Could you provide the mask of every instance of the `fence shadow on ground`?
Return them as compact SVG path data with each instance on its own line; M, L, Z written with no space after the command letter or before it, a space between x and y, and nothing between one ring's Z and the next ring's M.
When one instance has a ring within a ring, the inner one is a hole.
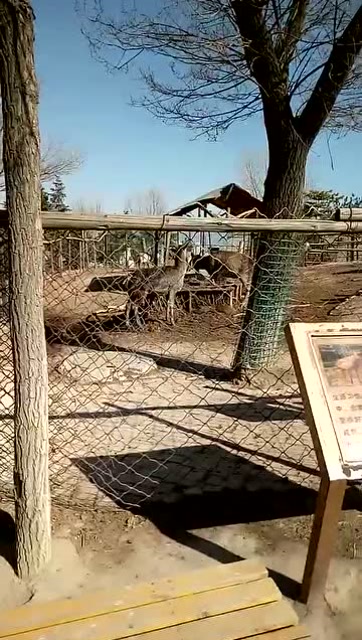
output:
M214 542L206 539L195 531L200 529L237 524L266 521L314 514L317 493L312 489L306 488L215 444L204 446L194 446L115 456L97 456L73 459L73 463L96 487L119 507L141 515L150 521L165 535L179 543L206 555L221 563L237 562L243 558ZM299 595L300 584L281 573L270 571L271 575L286 596L296 599ZM355 509L361 507L360 495L351 489L346 492L344 509Z
M111 456L95 456L71 459L74 465L103 493L119 506L141 514L165 526L193 529L236 523L262 521L310 514L314 511L315 491L284 478L238 454L231 452L216 444L207 444Z
M260 458L271 462L275 462L311 475L318 475L318 471L315 469L284 457L281 453L274 455L242 445L226 437L221 438L219 434L215 436L169 420L156 414L160 411L179 409L190 411L201 408L230 417L251 422L259 423L261 419L275 422L279 420L289 420L302 417L299 408L284 408L279 399L285 399L285 395L277 395L273 399L248 395L248 402L211 403L192 405L161 406L133 409L107 403L105 405L115 410L113 413L100 414L104 417L139 415L149 418L162 425L190 436L220 445L228 450L253 456L257 455ZM246 397L241 391L238 395ZM157 413L152 413L153 409ZM64 418L69 416L60 416Z
M203 438L204 434L158 415L159 411L174 411L183 410L192 414L192 410L204 410L242 421L255 422L270 420L274 422L298 419L303 419L302 408L298 406L294 407L283 404L286 400L290 402L299 400L298 396L286 396L281 394L270 397L262 397L250 394L236 393L232 394L238 396L235 402L201 402L193 404L160 405L130 408L108 403L103 403L107 409L95 411L73 411L62 413L50 414L49 419L55 421L73 419L92 420L96 418L124 418L137 415L149 418L165 426L199 437ZM13 418L12 414L1 414L0 419L6 419ZM313 473L313 470L308 469L307 473ZM215 436L215 441L219 441L219 437ZM227 441L227 445L231 445L231 441Z

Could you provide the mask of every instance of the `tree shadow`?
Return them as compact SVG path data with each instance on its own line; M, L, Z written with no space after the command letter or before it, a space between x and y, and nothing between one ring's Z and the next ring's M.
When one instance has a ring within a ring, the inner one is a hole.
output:
M103 403L109 410L85 411L73 411L48 415L51 420L70 419L83 419L127 417L137 415L146 417L171 427L200 437L204 437L202 433L185 427L151 412L160 412L185 410L192 413L192 410L203 410L238 420L258 423L262 421L281 422L297 419L303 420L304 415L301 407L286 407L278 398L285 399L284 395L267 398L249 394L244 396L246 401L224 402L209 402L193 404L149 405L144 408L142 406L130 408L110 403ZM12 417L8 414L0 415L0 419ZM229 441L224 442L230 445ZM219 440L215 435L215 440Z
M246 559L246 558L235 553L210 540L204 538L192 532L178 529L178 530L167 528L163 529L162 525L158 525L159 530L165 535L178 543L205 555L222 564L230 564L235 562L239 562ZM297 581L282 573L272 569L268 569L269 575L275 582L284 596L294 600L298 600L300 596L300 590L301 584Z
M294 417L300 416L300 412L293 415L290 410L276 412L273 403L270 408L268 399L263 399L257 398L256 403L252 402L246 406L242 403L232 403L237 406L230 407L230 403L226 404L212 403L205 405L177 405L176 407L164 406L147 407L147 409L130 409L107 403L105 405L113 408L123 416L134 415L139 415L147 417L163 425L199 439L203 439L226 448L233 451L259 457L270 462L275 462L311 475L318 475L318 471L314 468L310 467L289 459L267 453L258 449L244 446L237 442L202 432L186 426L175 423L163 417L150 413L153 409L157 411L163 410L184 409L190 410L204 408L213 412L223 414L229 417L234 417L240 420L245 419L249 421L260 422L260 418L267 420L266 409L270 409L269 419L275 420L290 420ZM258 413L254 409L257 403ZM104 417L108 417L106 413Z
M251 522L311 514L314 508L315 492L237 454L213 443L111 456L92 456L72 459L73 464L102 492L123 508L133 510L173 526L194 529L241 522Z
M282 478L272 471L214 444L203 446L182 447L115 456L96 456L72 459L74 464L98 490L108 497L119 507L141 515L153 523L164 535L221 563L231 563L242 559L238 555L203 537L196 530L237 524L267 521L315 514L316 490L308 488L286 478ZM285 595L295 598L300 588L299 584L278 572L270 572ZM355 509L361 506L361 498L347 490L343 509Z
M16 538L16 532L14 519L9 512L2 509L0 509L0 556L4 558L12 568L16 571L16 550L15 546Z

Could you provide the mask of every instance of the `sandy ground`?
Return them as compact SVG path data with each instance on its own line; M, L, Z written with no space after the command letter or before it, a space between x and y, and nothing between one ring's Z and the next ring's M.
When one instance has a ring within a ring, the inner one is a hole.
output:
M362 576L362 560L337 556L332 563L324 604L316 609L307 609L293 600L302 576L306 553L305 538L310 530L311 518L290 518L287 524L285 520L266 521L255 524L228 524L191 530L163 531L152 523L133 517L121 523L119 515L92 514L73 512L61 512L55 507L53 514L54 527L53 556L50 564L32 588L26 586L17 579L8 561L0 556L0 611L29 602L42 602L67 597L77 597L90 591L117 588L122 591L122 586L159 579L219 563L233 562L245 558L258 558L267 566L284 595L292 600L301 619L305 621L315 640L359 640L362 621L362 595L360 587ZM346 527L350 526L349 516L347 512L340 526L340 538ZM292 530L299 532L299 536L292 535ZM9 537L8 552L11 546Z
M233 355L239 317L225 308L212 313L197 310L192 316L180 313L175 330L157 322L144 332L127 332L116 326L102 328L93 324L74 330L72 346L49 345L50 385L50 469L53 497L54 550L52 563L36 586L34 594L18 582L9 563L12 558L12 541L6 524L0 530L5 533L0 571L1 607L18 606L28 600L75 596L84 591L168 575L213 562L229 562L244 557L262 557L271 569L297 580L301 578L318 480L316 461L289 355L285 349L274 366L255 375L249 384L234 385L225 376ZM359 492L354 489L347 500L345 514L340 526L339 545L327 593L328 608L314 613L311 621L317 638L359 639L361 595L356 586L361 577L362 539ZM362 305L348 300L362 289L362 273L356 265L326 265L305 269L291 302L290 317L302 320L337 320L333 313L340 304L350 320L362 319ZM5 494L12 482L12 390L8 328L0 325L2 340L0 394L2 426L0 437L1 479ZM74 343L87 351L87 367L66 367L75 352ZM136 375L125 363L130 356L158 365ZM121 353L124 360L110 362L108 353ZM72 305L77 299L72 282ZM57 305L68 299L64 292ZM288 585L281 585L288 596ZM69 290L70 279L63 286ZM103 374L109 366L109 377Z

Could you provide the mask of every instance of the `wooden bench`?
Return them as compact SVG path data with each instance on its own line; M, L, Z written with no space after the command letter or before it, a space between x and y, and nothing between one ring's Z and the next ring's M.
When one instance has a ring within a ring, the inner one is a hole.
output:
M262 640L298 640L310 637L305 629L298 624L298 619L291 605L285 600L264 567L255 561L245 561L226 565L220 565L144 585L128 586L115 590L88 594L79 599L48 602L44 604L28 605L0 614L0 638L10 640L119 640L126 638L135 640L236 640L255 638Z

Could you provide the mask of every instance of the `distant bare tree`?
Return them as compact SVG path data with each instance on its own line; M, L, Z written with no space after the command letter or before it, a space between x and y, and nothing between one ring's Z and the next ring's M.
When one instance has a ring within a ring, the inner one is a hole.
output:
M80 152L68 149L62 145L52 142L48 142L42 145L41 154L40 177L42 183L53 181L57 176L60 177L74 173L82 166L84 159Z
M166 201L162 192L156 188L151 188L135 194L127 199L125 203L125 210L131 213L148 216L165 214L167 209Z
M80 152L68 149L59 144L52 142L48 142L42 145L40 160L40 175L41 183L51 182L58 176L63 176L71 174L78 170L83 165L83 158ZM2 159L0 159L0 192L4 192L5 188L4 169Z
M151 188L135 194L126 200L124 208L126 212L132 214L149 216L158 215L162 215L166 213L167 207L165 199L161 191L156 188ZM137 235L138 240L142 243L143 251L152 251L154 263L159 266L159 262L161 247L161 232L156 232L153 237L148 233L139 233Z
M267 174L268 166L267 154L259 153L250 153L245 155L242 165L241 176L241 185L255 197L262 199L263 197L265 179ZM313 189L313 182L311 177L307 172L305 190L308 191Z
M241 181L241 185L255 197L259 199L263 199L264 184L267 168L267 158L256 154L249 154L244 160L242 164Z
M93 202L90 202L79 197L72 205L72 210L81 213L99 214L103 213L103 207L101 202L97 200Z

